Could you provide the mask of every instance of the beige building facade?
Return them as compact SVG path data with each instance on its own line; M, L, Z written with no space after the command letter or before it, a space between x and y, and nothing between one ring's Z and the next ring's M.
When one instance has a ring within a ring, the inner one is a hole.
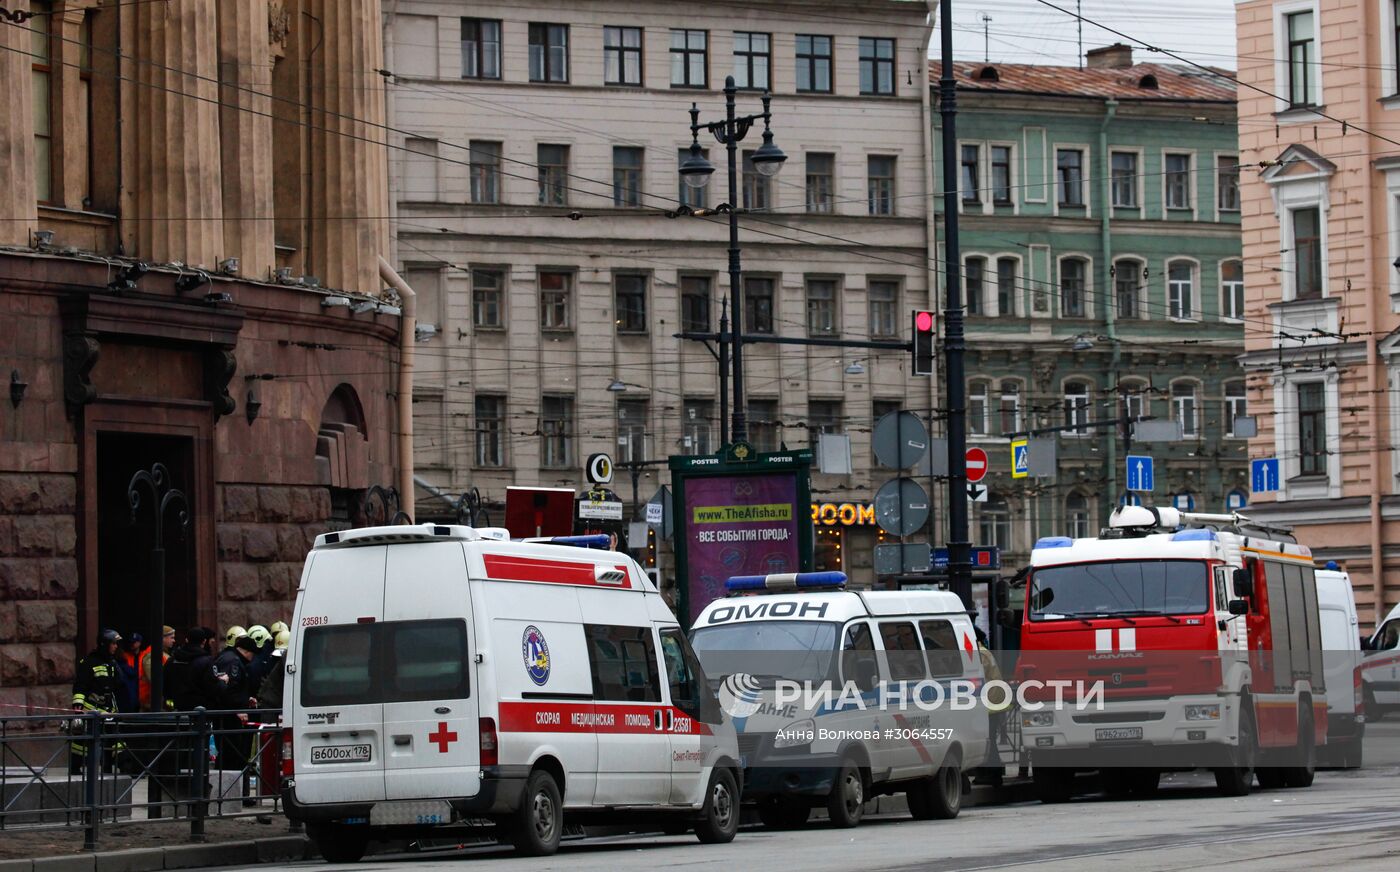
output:
M453 495L473 487L498 506L510 485L584 487L583 460L603 450L622 463L718 451L720 398L717 362L703 344L674 337L675 332L717 330L724 301L734 299L727 273L727 215L711 212L728 200L725 149L706 132L699 141L717 170L704 192L683 190L677 167L691 141L689 109L698 103L702 122L723 118L725 76L736 75L739 115L761 111L761 95L771 90L774 140L789 160L771 180L742 168L739 182L747 333L789 337L908 340L911 310L929 307L933 282L929 92L926 73L930 6L920 2L786 2L689 4L676 2L456 3L402 0L387 17L390 122L398 137L393 168L398 262L420 296L418 322L439 328L418 350L415 427L419 478ZM912 376L907 352L753 344L744 348L749 437L761 450L805 447L824 431L850 436L851 473L814 475L814 501L836 504L820 527L818 558L868 580L876 528L865 506L891 471L874 469L869 433L877 415L902 406L926 414L934 407L934 379ZM664 463L641 474L638 499L645 503L665 480ZM633 497L628 473L620 469L614 489L629 505ZM747 152L762 144L758 127L740 145ZM676 215L683 203L701 214Z
M1310 546L1320 561L1335 560L1351 572L1363 626L1370 626L1400 599L1400 477L1396 454L1400 384L1400 145L1393 133L1400 115L1396 7L1389 0L1256 0L1238 3L1240 159L1249 168L1241 177L1243 247L1247 301L1245 337L1250 409L1258 419L1258 435L1250 443L1251 458L1279 460L1278 480L1256 481L1250 504L1255 516L1295 526L1299 541Z

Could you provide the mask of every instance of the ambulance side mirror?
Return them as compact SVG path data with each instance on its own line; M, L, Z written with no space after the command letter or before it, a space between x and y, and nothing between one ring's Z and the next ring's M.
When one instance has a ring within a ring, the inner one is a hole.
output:
M1233 578L1233 588L1235 596L1241 598L1252 599L1255 595L1253 574L1249 566L1234 569Z

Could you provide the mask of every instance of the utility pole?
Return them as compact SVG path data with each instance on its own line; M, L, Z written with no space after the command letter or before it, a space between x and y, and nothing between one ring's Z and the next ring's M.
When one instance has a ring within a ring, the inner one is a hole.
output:
M990 59L989 54L989 25L993 18L984 12L980 17L983 24L984 34L984 63L989 63Z
M1077 41L1078 55L1078 68L1083 71L1084 65L1083 32L1082 0L1076 0L1076 19L1078 35Z
M972 608L968 497L967 493L964 355L965 351L961 283L958 214L960 178L956 131L956 83L954 73L951 2L943 0L940 5L941 58L940 98L946 268L945 272L946 300L944 352L948 424L948 453L949 581L951 590L959 595L966 608Z

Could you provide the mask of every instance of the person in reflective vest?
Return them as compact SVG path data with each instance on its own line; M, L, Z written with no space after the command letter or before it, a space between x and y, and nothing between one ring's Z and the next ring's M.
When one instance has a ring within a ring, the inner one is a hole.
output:
M95 648L80 661L76 669L72 697L72 707L76 713L114 713L118 711L118 699L121 689L121 679L118 658L118 651L123 637L114 629L104 629L98 634ZM70 743L72 754L70 769L80 771L87 752L87 742L75 740ZM80 735L88 731L87 720L74 720L71 731Z
M141 652L139 664L138 684L140 707L142 711L153 711L151 700L151 651L153 646L149 646ZM175 641L175 630L169 626L162 626L162 664L168 664ZM171 686L167 675L163 689L166 700L165 708L171 708L172 702Z

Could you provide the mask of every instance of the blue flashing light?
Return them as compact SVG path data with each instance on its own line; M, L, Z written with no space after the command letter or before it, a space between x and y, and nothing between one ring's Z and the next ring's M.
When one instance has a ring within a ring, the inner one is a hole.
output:
M1217 538L1215 531L1207 529L1187 529L1175 533L1172 538L1172 541L1215 541Z
M1039 539L1034 545L1034 549L1060 548L1073 547L1073 538L1062 536L1052 536Z
M1335 571L1339 571L1340 567L1338 563L1334 561L1329 560L1325 565L1325 570Z
M547 540L547 544L561 545L585 548L607 550L610 544L610 537L606 534L593 534L587 535L553 537Z
M844 590L847 580L847 574L837 571L793 573L730 577L725 583L726 589L731 592L771 590L833 589Z

